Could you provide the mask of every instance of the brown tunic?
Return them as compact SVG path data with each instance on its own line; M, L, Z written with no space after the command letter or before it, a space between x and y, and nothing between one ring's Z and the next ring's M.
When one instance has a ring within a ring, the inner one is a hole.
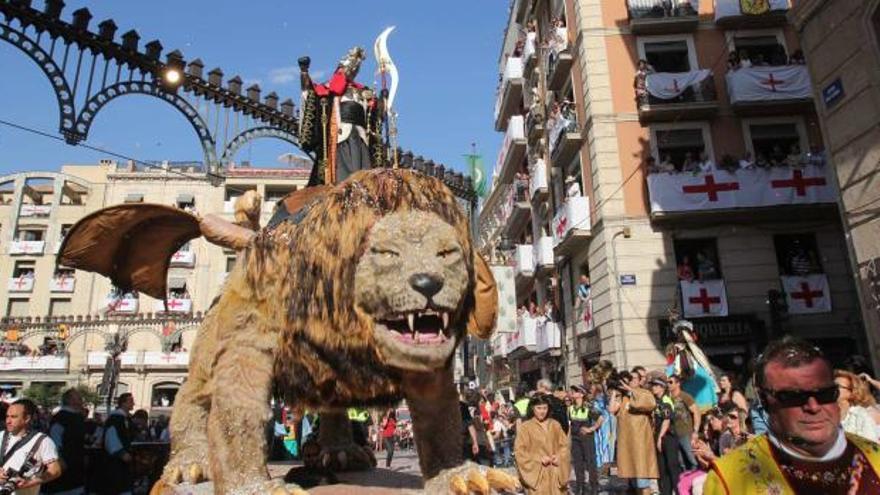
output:
M518 472L527 494L551 495L568 493L568 480L570 472L570 454L569 439L557 421L547 418L543 426L534 418L521 423L517 430L515 445L515 455ZM541 457L556 455L558 459L558 466L551 465L543 466L541 462Z
M616 415L618 422L617 457L618 477L623 478L658 478L658 468L652 426L652 412L656 405L656 401L650 392L640 389L635 389L631 398L625 397Z

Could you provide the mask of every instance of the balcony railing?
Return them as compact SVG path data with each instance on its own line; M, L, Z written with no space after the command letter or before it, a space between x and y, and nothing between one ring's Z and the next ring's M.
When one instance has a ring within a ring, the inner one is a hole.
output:
M540 111L537 106L528 112L526 119L526 132L529 146L534 146L540 138L543 136L545 128L544 121L544 115Z
M551 160L553 167L567 167L578 152L582 144L582 139L579 126L576 117L574 106L570 105L567 110L562 111L550 119L549 124L550 131L549 133Z
M694 31L699 23L698 13L699 9L699 0L627 0L631 32L638 35L653 34L669 34Z
M75 277L71 276L63 276L59 277L53 277L49 284L50 292L59 293L70 293L74 292L75 288Z
M734 111L741 114L791 113L793 106L799 106L805 111L812 109L813 105L812 83L807 67L803 65L785 65L783 66L766 66L743 68L728 71L726 77L727 89Z
M515 245L514 262L515 264L514 271L517 281L528 281L534 276L535 270L534 250L532 245L525 244L527 245Z
M535 351L537 346L537 333L538 319L530 316L522 316L517 319L517 331L514 337L509 344L508 349L511 355L524 355Z
M567 198L554 217L552 223L555 254L559 256L569 256L580 249L584 248L588 244L591 233L590 206L588 196L575 196Z
M529 190L531 201L540 202L545 201L549 195L548 183L546 165L543 159L538 159L530 168L530 181Z
M732 172L720 170L709 173L698 173L652 174L647 177L652 216L657 217L673 213L690 213L715 210L829 203L837 203L838 194L828 174L833 172L828 166L809 164L801 167L775 167L764 169L743 169ZM822 155L810 155L820 161Z
M531 212L531 204L528 197L529 187L529 180L517 179L507 193L507 206L505 210L509 212L504 223L504 228L509 237L513 238L518 236L524 229L527 225Z
M522 106L522 93L524 84L523 73L523 60L519 57L509 57L506 62L505 67L502 73L502 79L498 91L495 108L495 129L498 131L505 131L510 117Z
M170 261L170 265L176 267L186 267L191 268L195 266L195 255L194 251L190 250L186 251L180 250L173 254Z
M535 352L539 354L548 351L558 350L561 346L561 328L558 322L547 320L537 326L537 335Z
M784 25L787 23L786 14L790 7L790 0L770 0L759 2L743 2L739 0L715 0L715 23L727 29L767 27Z
M642 122L653 122L670 121L684 119L702 119L710 117L718 111L717 95L712 72L707 69L678 73L650 73L645 76L644 89L640 89L637 84L636 95L638 105L639 117Z
M139 304L139 299L132 297L125 297L117 298L112 296L108 296L103 303L108 313L119 314L135 314L138 312Z
M48 355L44 356L19 356L10 358L6 357L0 358L0 371L32 371L30 372L44 371L67 372L69 361L67 355Z
M27 217L44 218L50 216L52 205L46 205L22 204L20 210L19 217Z
M522 56L524 68L524 76L528 77L531 73L535 66L535 64L538 58L537 47L537 33L532 31L527 32L523 47L523 54Z
M43 254L45 246L45 241L25 241L15 240L10 243L9 251L11 255L39 255Z
M500 151L496 162L494 174L496 178L496 182L503 183L509 183L512 179L516 172L520 167L525 156L527 144L525 136L525 124L523 116L519 115L513 115L510 119Z
M535 244L534 253L536 272L542 275L550 273L553 271L555 265L554 252L554 242L552 236L543 236L538 238Z
M23 293L29 293L33 291L34 285L34 277L32 276L9 277L7 287L8 292Z
M491 342L492 349L492 353L493 357L499 358L504 357L508 354L508 342L511 334L503 332L496 332L493 336Z
M127 369L144 366L143 367L156 369L163 368L169 368L184 369L188 367L189 361L189 352L173 352L167 353L156 351L128 351L120 354L121 367ZM94 351L87 354L87 366L92 369L97 368L104 368L108 356L108 352L98 351Z
M549 43L547 57L547 86L548 90L555 91L562 89L568 79L573 59L568 38L567 28L563 27L554 28L553 34Z
M188 313L192 312L192 300L187 298L168 298L166 307L166 301L157 300L154 305L154 309L156 312L179 313Z

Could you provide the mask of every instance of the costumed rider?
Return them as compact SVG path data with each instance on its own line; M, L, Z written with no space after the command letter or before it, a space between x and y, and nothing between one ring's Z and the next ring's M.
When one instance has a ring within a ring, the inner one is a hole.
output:
M62 476L46 485L43 493L70 495L76 495L85 494L85 459L86 455L85 448L86 427L82 396L76 388L70 388L63 393L61 399L61 407L51 420L49 434L56 446L64 466Z
M384 113L383 99L378 98L372 89L354 81L366 56L362 47L353 47L340 62L327 84L314 83L309 75L310 59L304 56L298 60L301 72L302 106L300 141L303 151L315 153L316 164L313 168L308 185L335 184L344 180L354 172L384 165L384 154L381 131Z
M692 323L686 320L677 320L672 325L675 342L667 348L667 376L681 376L683 389L692 396L701 412L705 412L718 404L718 395L720 391L715 374L707 357L697 344L697 339Z
M133 491L133 476L131 471L133 458L130 452L132 440L132 428L131 411L134 407L134 400L131 393L123 393L117 399L117 407L107 418L104 431L103 447L108 457L105 484L106 493L111 493L123 495L130 495Z
M21 399L9 406L6 415L6 430L0 433L0 452L2 452L2 470L0 470L0 493L7 493L19 495L36 495L39 491L39 486L58 478L62 471L55 445L47 435L31 429L31 425L37 414L37 406L29 399Z

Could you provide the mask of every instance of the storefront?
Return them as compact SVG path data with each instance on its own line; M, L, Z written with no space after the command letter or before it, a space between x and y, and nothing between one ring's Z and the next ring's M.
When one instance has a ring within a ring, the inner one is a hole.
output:
M697 343L707 356L713 366L736 375L740 375L744 373L751 360L756 358L767 342L767 330L764 322L755 315L734 315L726 317L698 318L690 320L694 327L697 337ZM673 341L670 322L666 319L661 319L659 323L661 344L664 348Z

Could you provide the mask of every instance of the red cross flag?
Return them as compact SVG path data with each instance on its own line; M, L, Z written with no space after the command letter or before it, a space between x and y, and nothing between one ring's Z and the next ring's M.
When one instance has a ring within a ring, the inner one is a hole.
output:
M728 316L728 305L725 286L723 280L719 279L717 280L695 281L691 282L685 281L680 281L683 302L684 316L688 318L693 318L723 316Z
M832 308L830 292L826 274L812 274L805 276L782 276L781 280L786 297L789 314L810 314L831 312Z

